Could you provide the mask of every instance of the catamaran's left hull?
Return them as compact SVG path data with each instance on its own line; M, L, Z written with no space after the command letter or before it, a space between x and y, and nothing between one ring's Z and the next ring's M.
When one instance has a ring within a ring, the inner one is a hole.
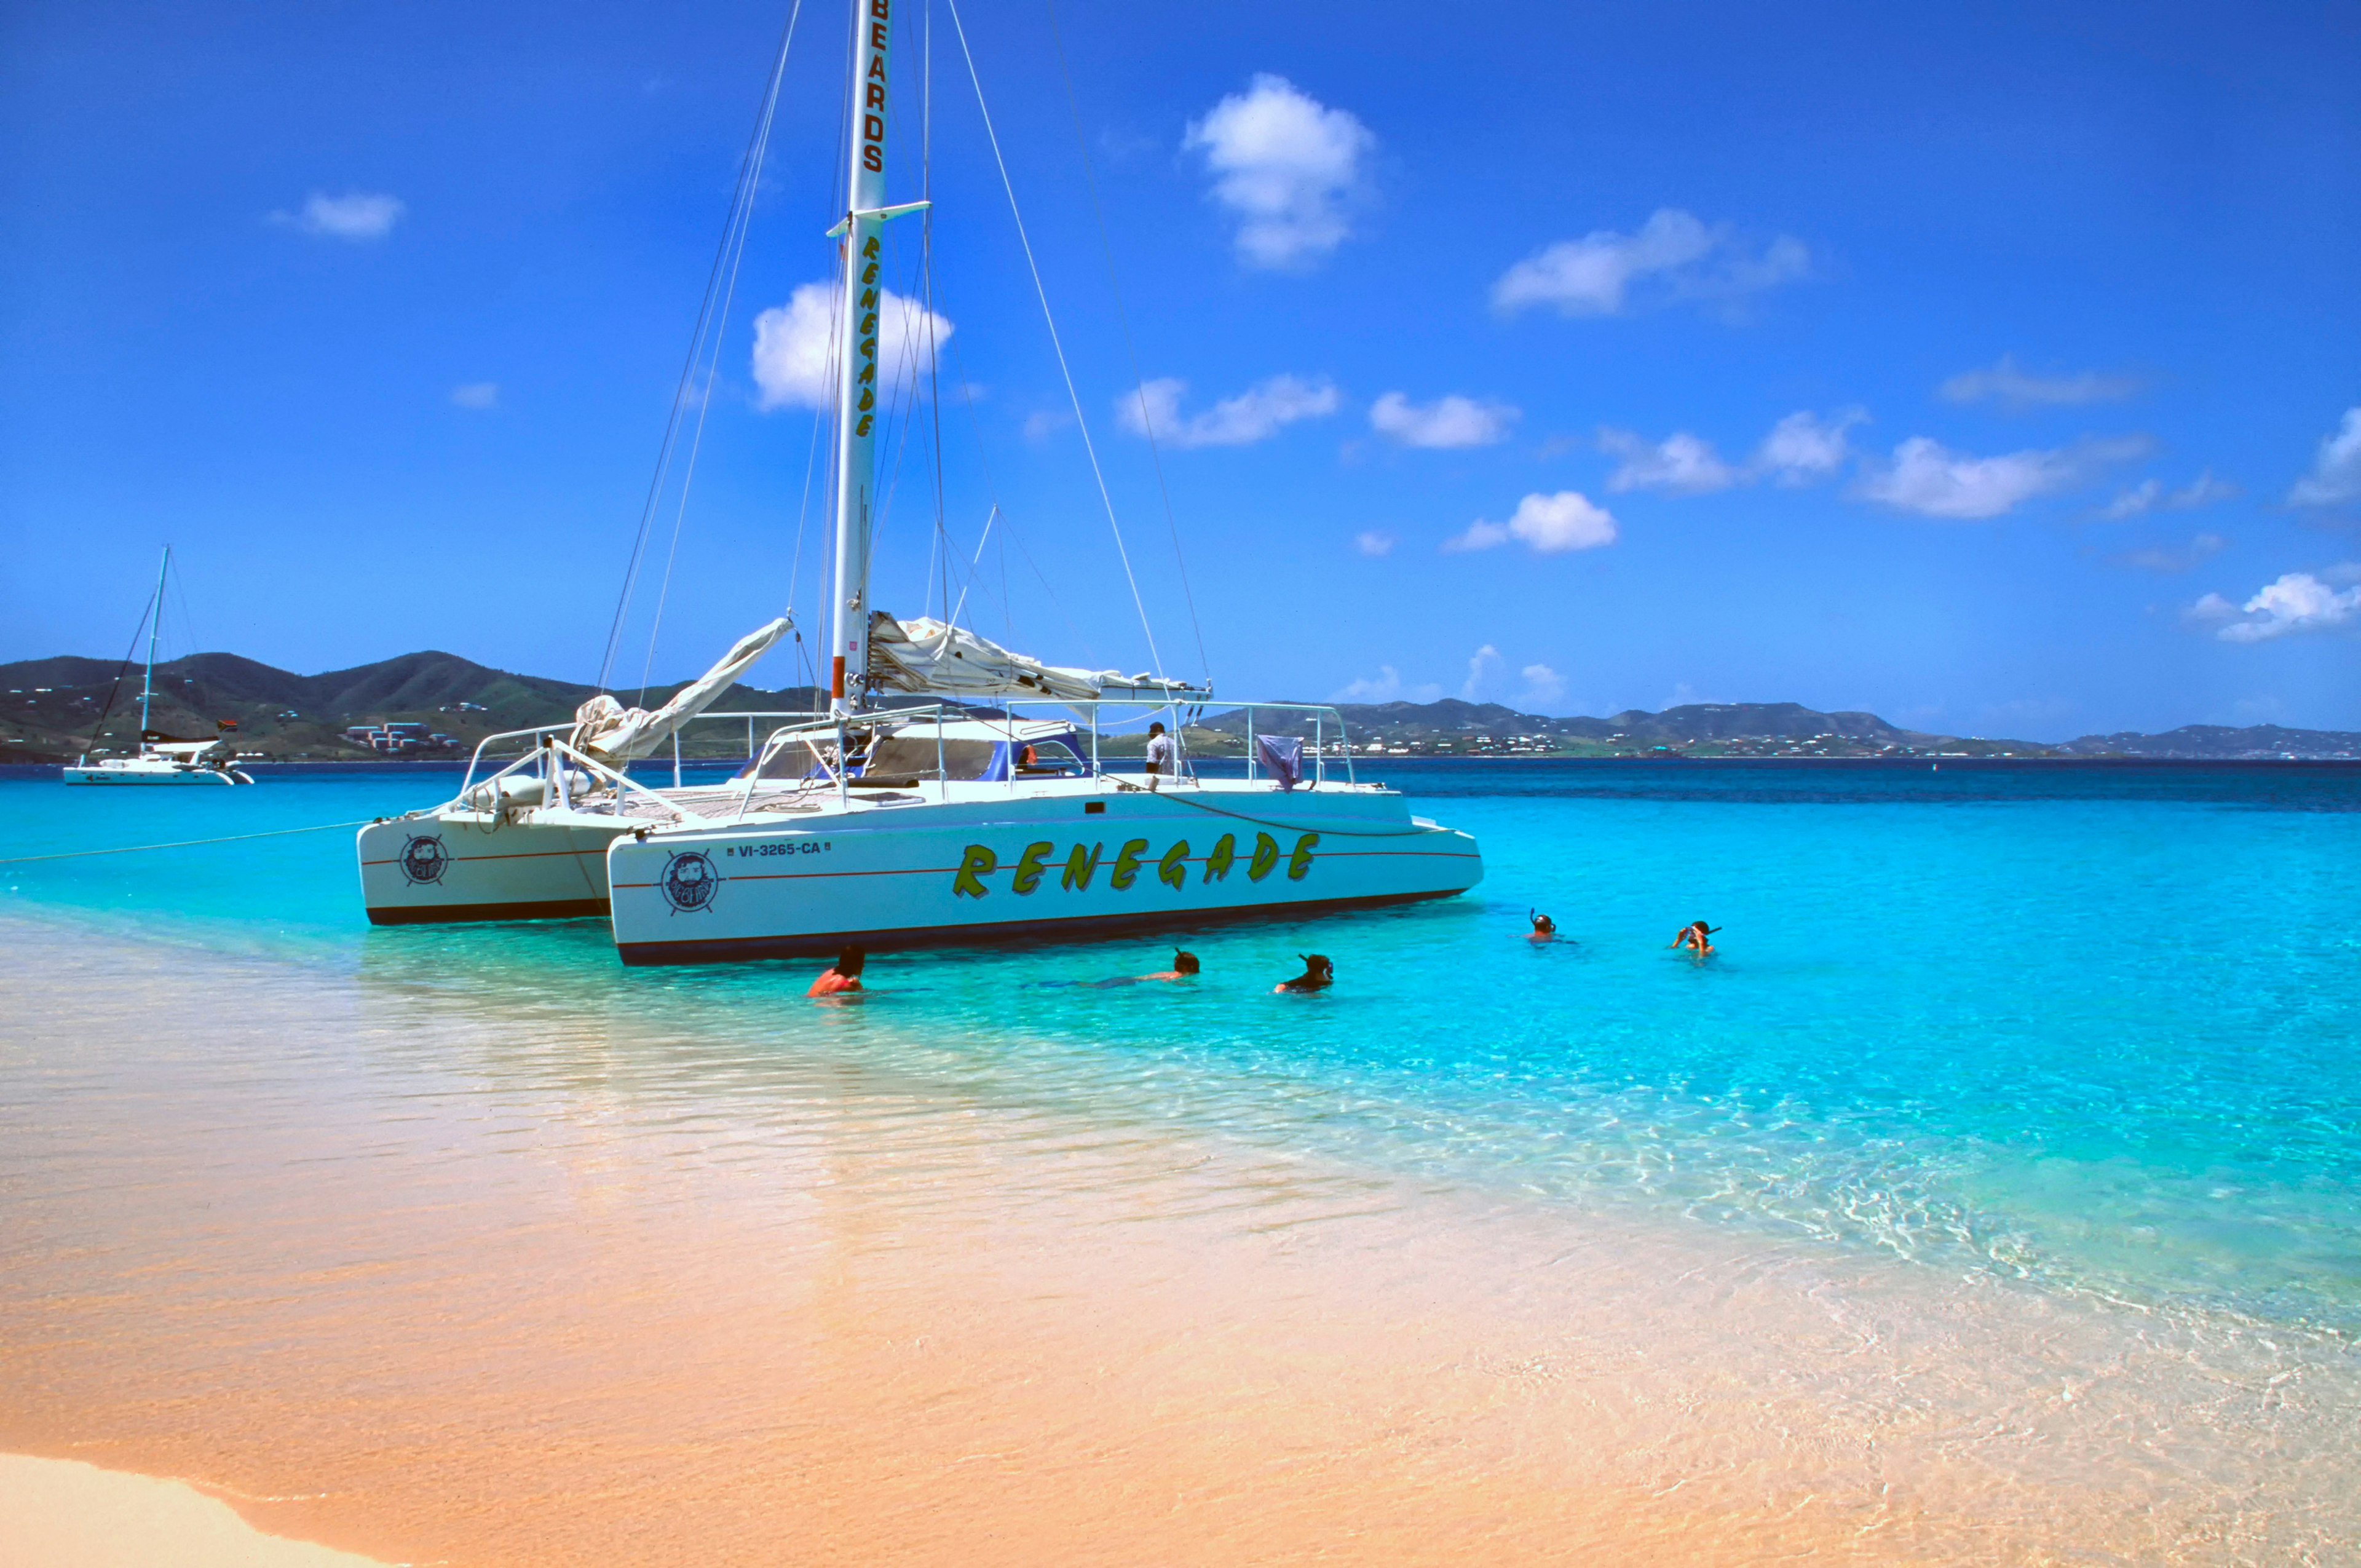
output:
M211 769L141 769L69 766L63 769L63 783L75 785L131 786L179 785L214 786L251 784L253 779L241 773L225 773Z
M633 966L830 955L846 944L883 949L1035 939L1062 940L1252 918L1288 917L1455 895L1481 881L1482 857L1469 835L1411 818L1397 796L1316 793L1245 797L1128 792L1109 796L1045 796L991 806L917 806L791 827L719 828L618 839L607 856L614 929L620 958Z
M598 817L573 817L557 821L504 819L480 813L454 812L375 822L361 829L356 841L367 918L379 926L606 916L609 911L605 857L609 842L629 825Z

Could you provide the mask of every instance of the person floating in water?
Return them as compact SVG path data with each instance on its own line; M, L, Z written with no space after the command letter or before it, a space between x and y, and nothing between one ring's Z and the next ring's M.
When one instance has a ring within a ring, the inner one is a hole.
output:
M1275 993L1308 994L1330 988L1334 980L1334 966L1326 956L1315 954L1300 955L1306 967L1302 974L1280 982L1273 988Z
M1556 939L1557 931L1553 917L1529 909L1529 919L1532 927L1529 939L1536 942L1552 941Z
M1672 946L1675 949L1693 948L1697 957L1701 959L1717 951L1709 941L1709 937L1723 928L1709 927L1705 920L1699 919L1682 928Z
M1184 950L1175 951L1170 970L1137 977L1144 981L1176 981L1194 978L1200 973L1201 965L1196 954Z
M833 966L817 979L807 992L807 997L818 998L863 992L862 974L865 965L865 950L858 947L847 947L841 950Z

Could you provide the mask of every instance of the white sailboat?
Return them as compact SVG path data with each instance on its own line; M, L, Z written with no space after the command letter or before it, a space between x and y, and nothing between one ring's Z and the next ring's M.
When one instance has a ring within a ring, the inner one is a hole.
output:
M192 740L171 736L150 728L154 667L171 552L168 544L163 552L156 590L146 617L148 643L140 699L140 735L138 751L127 756L104 756L93 761L93 751L87 749L75 764L63 768L63 782L71 785L251 785L253 777L231 765L226 739ZM99 716L102 728L114 701L110 693L108 709Z
M1472 837L1411 814L1403 795L1330 765L1345 729L1333 707L1223 702L1247 714L1245 777L1204 777L1172 740L1213 699L1210 688L1163 676L1045 665L947 620L898 619L871 607L883 231L889 219L927 205L885 203L886 105L894 0L862 0L852 54L847 214L830 236L840 239L829 711L773 728L735 780L701 789L648 789L624 770L679 731L787 628L766 626L655 714L594 698L569 726L517 733L533 750L439 809L365 828L358 849L368 917L381 924L607 912L624 962L652 964L824 954L851 944L882 948L1169 927L1452 896L1481 880L1483 861ZM1159 754L1117 767L1107 741L1157 718L1172 729Z

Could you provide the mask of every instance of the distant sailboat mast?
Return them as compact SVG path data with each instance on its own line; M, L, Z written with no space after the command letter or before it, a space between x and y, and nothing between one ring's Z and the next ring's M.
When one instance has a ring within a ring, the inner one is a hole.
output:
M151 727L149 718L152 691L152 678L164 600L166 577L169 571L170 547L168 543L163 550L154 603L149 623L149 643L143 682L140 730L143 744Z
M842 236L842 285L838 328L840 378L836 413L838 450L832 618L831 711L840 715L858 711L864 700L869 666L869 553L873 514L875 429L885 389L879 374L884 269L882 237L886 219L926 207L925 202L884 206L891 0L857 0L850 114L849 212L831 235Z

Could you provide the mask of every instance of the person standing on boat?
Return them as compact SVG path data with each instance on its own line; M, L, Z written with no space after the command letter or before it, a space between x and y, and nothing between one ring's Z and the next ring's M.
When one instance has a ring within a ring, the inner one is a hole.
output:
M1160 777L1175 773L1176 748L1172 738L1159 720L1150 724L1146 751L1146 769L1151 789L1158 787Z

